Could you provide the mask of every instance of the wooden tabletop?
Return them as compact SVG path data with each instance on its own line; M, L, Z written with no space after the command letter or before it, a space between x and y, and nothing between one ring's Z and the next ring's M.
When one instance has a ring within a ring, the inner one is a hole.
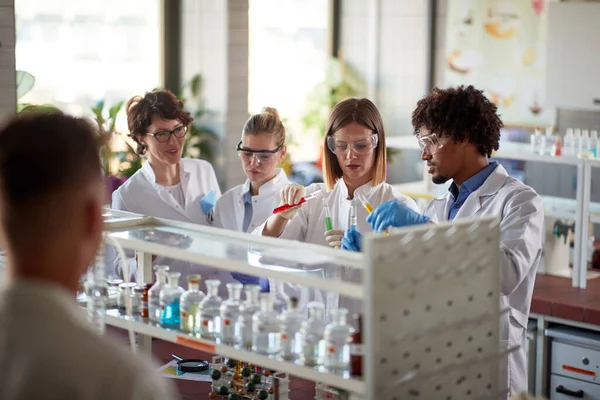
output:
M531 312L546 315L553 316L570 320L598 325L600 325L600 278L592 279L587 280L587 289L572 288L572 279L546 275L537 275L532 298Z

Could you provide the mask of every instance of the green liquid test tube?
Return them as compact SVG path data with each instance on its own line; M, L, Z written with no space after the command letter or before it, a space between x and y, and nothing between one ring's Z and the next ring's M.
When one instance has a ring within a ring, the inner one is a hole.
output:
M333 229L332 225L332 221L329 210L329 207L327 203L327 199L323 199L323 208L325 216L325 220L326 230L329 231Z
M326 215L325 220L326 230L329 231L333 229L332 226L332 222L331 217L327 216Z

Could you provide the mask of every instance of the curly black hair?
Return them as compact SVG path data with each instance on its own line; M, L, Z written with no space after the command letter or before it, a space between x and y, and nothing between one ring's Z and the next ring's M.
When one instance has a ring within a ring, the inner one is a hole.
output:
M456 141L466 140L475 145L481 154L490 157L493 151L499 149L500 129L504 126L498 114L496 105L487 99L481 90L477 90L472 86L465 87L461 85L454 88L442 89L435 87L432 92L418 102L417 106L412 115L412 124L415 130L413 134L418 135L423 127L443 137L449 137Z
M126 107L128 126L130 132L129 136L137 143L137 153L141 155L145 154L146 150L146 146L139 141L139 136L143 136L147 134L147 128L151 125L153 115L166 120L179 120L183 124L187 126L194 122L190 112L185 109L183 103L171 92L167 90L153 90L155 91L145 93L144 97L139 96L135 96L127 102Z

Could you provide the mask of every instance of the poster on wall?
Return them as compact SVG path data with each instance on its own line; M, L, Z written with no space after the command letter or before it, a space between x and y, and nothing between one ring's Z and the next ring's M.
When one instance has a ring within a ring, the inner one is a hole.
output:
M555 125L556 110L545 106L545 94L546 54L548 18L548 0L448 0L447 7L446 39L444 75L445 86L467 85L471 84L477 88L483 90L488 98L497 105L505 126L526 127Z

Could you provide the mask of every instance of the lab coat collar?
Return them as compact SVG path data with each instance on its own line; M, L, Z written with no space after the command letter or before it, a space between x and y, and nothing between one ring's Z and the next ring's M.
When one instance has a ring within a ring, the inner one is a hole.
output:
M143 165L141 169L143 174L150 182L155 188L163 188L163 186L156 184L156 176L150 163L147 159ZM180 180L183 186L184 194L187 184L188 179L189 181L190 172L186 169L186 165L182 159L179 163L180 171Z
M354 194L354 198L357 198L359 196L369 198L371 194L374 190L373 181L369 181L369 182L355 189ZM343 178L341 178L336 182L336 186L337 186L340 193L340 197L343 199L348 199L349 195L347 186Z
M275 189L273 188L278 187L283 183L287 182L288 178L282 168L278 168L277 173L274 178L264 184L259 188L258 195L259 196L266 194L267 195L271 195ZM250 191L250 181L247 179L242 188L242 195Z

